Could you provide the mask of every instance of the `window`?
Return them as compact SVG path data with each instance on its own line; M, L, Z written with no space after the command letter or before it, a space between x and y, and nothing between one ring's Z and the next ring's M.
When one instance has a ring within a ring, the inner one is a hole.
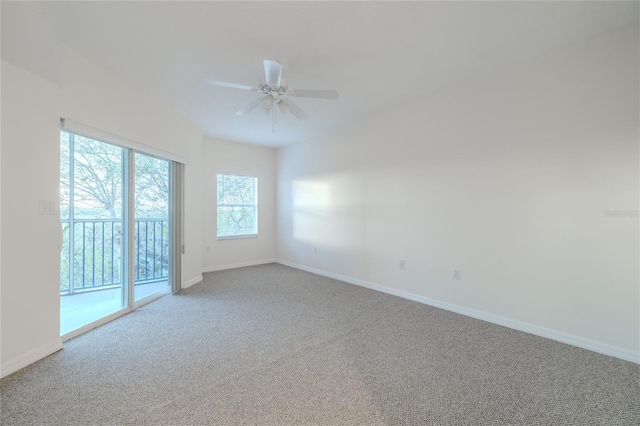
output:
M257 237L257 208L258 204L257 197L257 178L252 177L217 174L217 239L223 239L242 238Z

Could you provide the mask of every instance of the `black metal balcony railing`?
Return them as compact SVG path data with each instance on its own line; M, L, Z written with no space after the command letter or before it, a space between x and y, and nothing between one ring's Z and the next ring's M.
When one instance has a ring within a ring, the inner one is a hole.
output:
M63 230L63 245L61 267L60 294L70 294L79 291L85 291L121 286L123 226L121 219L74 219L73 225L67 220L62 220ZM139 284L168 279L169 271L169 223L167 219L136 219L134 227L134 284ZM72 236L74 243L70 244Z

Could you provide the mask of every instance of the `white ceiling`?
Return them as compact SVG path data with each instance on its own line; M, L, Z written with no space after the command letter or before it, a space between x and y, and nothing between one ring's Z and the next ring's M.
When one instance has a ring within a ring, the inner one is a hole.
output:
M280 146L314 137L366 116L446 90L503 68L535 58L576 42L638 22L639 2L178 2L76 2L10 3L2 1L2 58L56 82L62 81L55 60L60 42L199 125L205 135L238 141L273 146ZM289 115L280 118L275 134L271 132L270 118L257 111L241 118L233 113L260 94L204 84L205 78L255 86L262 75L262 59L281 61L290 87L339 90L339 100L297 99L297 103L312 116L302 122Z

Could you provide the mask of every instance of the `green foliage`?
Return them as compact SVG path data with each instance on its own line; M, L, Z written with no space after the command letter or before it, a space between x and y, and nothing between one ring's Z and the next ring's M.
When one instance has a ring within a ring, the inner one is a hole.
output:
M140 281L151 280L168 276L169 259L170 249L169 245L170 239L170 230L168 220L141 220L136 222L134 231L135 239L134 244L135 250L134 279L136 282Z
M167 218L169 213L170 173L170 162L139 154L135 154L135 195L135 216L139 218Z
M61 255L60 291L69 291L70 282L77 289L121 283L121 264L123 237L123 169L125 162L125 149L81 136L62 131L60 142L60 195L63 244ZM141 280L168 276L170 234L168 222L169 212L170 162L139 154L135 154L135 251L135 276ZM71 244L70 215L75 223L73 231L73 244ZM142 229L142 236L138 239L138 228ZM141 219L153 219L148 222Z

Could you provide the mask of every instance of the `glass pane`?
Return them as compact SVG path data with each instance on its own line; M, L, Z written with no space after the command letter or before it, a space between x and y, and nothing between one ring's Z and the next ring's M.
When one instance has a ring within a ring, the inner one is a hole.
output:
M63 240L61 252L60 285L60 290L61 294L69 292L70 282L70 267L69 269L70 254L69 237L70 233L69 229L70 181L70 151L69 133L61 130L60 137L60 215Z
M60 291L61 295L69 293L70 282L71 280L69 264L70 254L69 237L70 239L70 226L68 222L61 221L63 240L61 252L60 285Z
M135 214L134 237L134 267L135 301L140 299L156 292L167 289L169 284L170 240L169 204L170 198L170 162L141 154L135 153Z
M256 194L255 190L257 178L249 177L229 175L217 175L218 201L217 199L218 204L254 204L256 199Z
M74 176L74 218L79 219L122 219L122 191L123 149L115 146L74 134L74 154L73 158Z
M109 220L94 220L90 221L74 222L74 290L91 290L108 287L121 286L122 282L121 265L122 251L122 222Z
M67 132L61 131L60 150L60 214L61 220L69 220L70 187L70 156L69 152L70 148L69 143L69 133Z
M255 208L251 206L250 207L240 206L220 206L217 210L217 218L218 236L221 237L226 236L241 235L256 234L255 219Z
M60 186L61 190L61 225L63 229L63 248L61 256L61 335L75 330L122 309L125 305L126 293L123 277L123 169L125 154L122 148L66 132L61 132L60 148L61 168Z

